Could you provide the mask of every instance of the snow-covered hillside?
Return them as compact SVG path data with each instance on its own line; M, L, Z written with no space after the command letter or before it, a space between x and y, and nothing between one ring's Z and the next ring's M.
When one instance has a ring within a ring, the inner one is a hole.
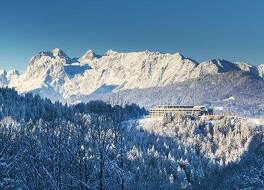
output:
M0 89L0 189L110 189L124 189L128 190L141 189L211 189L215 190L232 189L263 189L264 155L264 129L262 120L245 119L240 117L218 116L204 116L200 117L188 116L172 116L160 118L143 118L146 112L142 109L135 105L113 106L100 101L68 106L42 99L38 96L33 96L29 94L22 96L12 89Z
M105 55L98 55L89 49L84 55L79 58L70 58L61 50L56 48L51 51L41 52L33 57L29 62L25 72L18 76L17 74L8 77L8 72L2 71L0 74L0 85L7 85L15 88L19 93L31 92L36 93L54 100L66 100L72 96L89 95L93 93L114 92L127 89L145 88L170 85L175 83L197 78L207 75L213 75L233 71L245 71L255 76L263 77L263 66L256 67L243 63L234 63L224 60L216 59L199 63L178 53L172 54L148 51L124 53L116 52L112 50L108 50Z
M148 109L149 108L158 105L209 105L213 107L216 112L226 113L234 115L256 117L263 116L264 110L264 80L254 76L246 72L238 71L236 72L230 72L214 75L208 75L201 77L160 87L155 87L139 89L134 89L124 90L113 93L98 93L87 96L75 96L68 99L68 103L87 102L93 100L103 100L113 104L125 102L130 103L135 103Z

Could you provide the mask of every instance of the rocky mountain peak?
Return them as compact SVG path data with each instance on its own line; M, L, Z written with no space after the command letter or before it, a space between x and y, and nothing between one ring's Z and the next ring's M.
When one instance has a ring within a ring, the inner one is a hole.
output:
M102 56L97 55L93 50L88 50L84 55L79 58L79 62L82 63L88 62L91 61L96 58L100 58Z
M184 54L179 53L181 52L177 52L174 54L177 59L181 60L185 58L183 55Z
M109 49L108 51L107 49L106 55L109 56L119 53L111 49Z
M62 64L68 64L72 62L72 59L68 57L66 53L60 49L59 48L55 48L50 51L42 51L36 55L31 58L29 62L29 66L33 67L31 66L49 65L57 63Z
M58 48L54 48L53 50L52 48L52 55L55 57L61 57L69 59L67 58L69 58L66 54L65 52Z

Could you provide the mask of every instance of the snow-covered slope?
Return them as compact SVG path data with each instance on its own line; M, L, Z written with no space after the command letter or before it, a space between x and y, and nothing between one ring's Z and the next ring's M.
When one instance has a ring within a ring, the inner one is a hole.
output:
M93 100L101 100L108 101L113 104L125 102L130 103L135 103L140 106L143 106L148 109L156 105L197 105L209 105L213 106L215 111L219 110L219 112L229 112L229 114L244 116L264 116L264 80L254 76L249 73L242 71L238 71L236 72L230 72L214 75L208 75L198 78L172 84L161 87L155 87L140 89L131 89L119 91L115 93L110 93L92 94L88 96L74 96L67 100L69 103L86 102Z
M256 76L263 76L264 65L257 67L242 63L234 63L224 60L217 59L199 63L178 53L172 54L148 51L124 53L119 53L112 50L108 50L105 55L101 56L95 54L92 50L88 50L82 57L73 59L68 57L62 50L56 48L51 51L41 52L33 57L29 62L28 66L24 73L19 76L7 78L5 72L0 72L0 84L13 87L21 93L30 92L39 93L43 96L48 97L55 100L67 100L70 96L88 95L93 93L114 92L127 89L156 87L157 86L164 86L196 78L207 75L213 75L233 71L246 71Z
M11 70L9 71L1 70L0 68L0 87L4 87L8 85L10 82L10 81L14 80L19 76L19 72L15 70Z

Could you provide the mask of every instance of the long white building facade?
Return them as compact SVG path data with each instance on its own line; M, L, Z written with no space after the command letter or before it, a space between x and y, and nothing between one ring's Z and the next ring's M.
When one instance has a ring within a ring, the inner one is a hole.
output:
M174 106L169 105L165 105L163 106L159 106L151 108L149 112L151 118L152 117L162 117L165 115L192 115L196 116L209 115L213 115L213 110L208 108L204 106L198 106L180 105L172 105Z

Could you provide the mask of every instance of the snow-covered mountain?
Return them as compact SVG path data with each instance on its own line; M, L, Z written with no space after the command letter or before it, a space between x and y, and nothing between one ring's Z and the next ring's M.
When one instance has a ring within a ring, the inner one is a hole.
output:
M30 59L26 71L19 76L16 72L12 75L5 71L0 72L0 84L15 88L19 93L31 92L36 93L54 100L66 100L73 96L89 95L93 93L116 92L122 90L140 88L138 89L169 85L180 82L201 77L207 75L213 75L221 73L240 71L245 71L257 77L263 77L264 73L264 64L257 67L243 63L235 63L224 60L218 59L211 60L200 63L184 56L179 53L172 54L148 51L124 53L116 52L112 50L108 50L105 55L98 55L89 49L84 55L79 58L70 58L61 50L56 48L51 51L41 52Z

